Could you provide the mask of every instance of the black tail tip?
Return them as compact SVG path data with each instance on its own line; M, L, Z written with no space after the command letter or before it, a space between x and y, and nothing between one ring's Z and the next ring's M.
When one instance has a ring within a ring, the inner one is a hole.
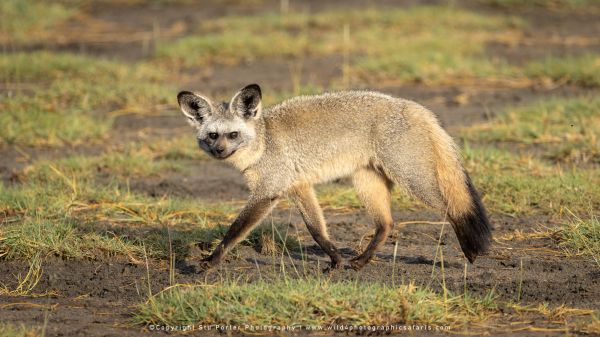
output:
M463 253L470 263L473 263L478 256L484 254L489 251L491 239L491 231L488 219L484 216L480 216L479 212L473 212L461 219L458 219L452 222L454 228Z
M467 184L473 203L469 212L460 217L450 220L455 231L463 253L470 263L473 263L478 256L488 252L490 245L492 236L491 231L491 226L484 207L477 192L467 174Z

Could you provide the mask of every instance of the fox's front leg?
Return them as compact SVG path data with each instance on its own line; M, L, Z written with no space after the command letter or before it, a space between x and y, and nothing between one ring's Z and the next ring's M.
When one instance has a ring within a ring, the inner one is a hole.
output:
M340 253L336 247L329 238L325 222L322 211L318 203L313 187L307 184L306 184L293 187L290 192L300 212L311 235L327 255L329 255L331 259L330 269L334 269L341 266L342 260Z
M223 240L209 257L203 260L200 269L204 270L219 264L226 255L233 247L234 245L243 240L254 227L257 224L263 219L276 204L278 200L278 197L268 198L259 198L251 197L244 208L230 227Z

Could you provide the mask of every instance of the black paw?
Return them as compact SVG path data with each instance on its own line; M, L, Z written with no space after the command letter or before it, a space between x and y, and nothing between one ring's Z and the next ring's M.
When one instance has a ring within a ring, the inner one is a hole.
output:
M345 266L345 269L349 269L357 271L361 270L366 264L367 263L362 260L357 258L354 258L349 261L348 265Z
M342 261L341 260L339 261L332 261L329 266L323 269L322 272L326 274L329 274L337 270L341 270L343 265Z
M218 264L218 261L216 261L210 257L206 257L208 258L203 259L195 266L195 270L197 274L203 273L211 269Z
M176 267L179 273L187 275L194 274L196 273L196 267L193 265L189 264L184 261L180 261L176 263Z

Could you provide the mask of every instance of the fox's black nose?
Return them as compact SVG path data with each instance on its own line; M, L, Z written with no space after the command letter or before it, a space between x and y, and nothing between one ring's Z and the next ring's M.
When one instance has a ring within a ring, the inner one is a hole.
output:
M223 153L225 149L223 148L215 148L215 152L218 154L222 154Z

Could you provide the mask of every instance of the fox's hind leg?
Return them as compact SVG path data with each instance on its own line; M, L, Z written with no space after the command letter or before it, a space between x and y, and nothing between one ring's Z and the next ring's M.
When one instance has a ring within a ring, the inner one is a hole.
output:
M353 182L359 197L365 206L368 214L373 220L376 226L376 230L375 235L363 253L350 261L350 266L354 269L358 270L368 263L374 254L384 243L392 227L393 223L391 212L391 191L393 184L386 176L371 169L364 168L356 172L353 177Z
M314 239L324 251L331 259L331 268L334 269L341 266L342 259L338 250L329 238L327 231L326 224L320 207L314 191L313 187L307 184L303 184L295 187L291 190L291 194L299 210L310 233Z

